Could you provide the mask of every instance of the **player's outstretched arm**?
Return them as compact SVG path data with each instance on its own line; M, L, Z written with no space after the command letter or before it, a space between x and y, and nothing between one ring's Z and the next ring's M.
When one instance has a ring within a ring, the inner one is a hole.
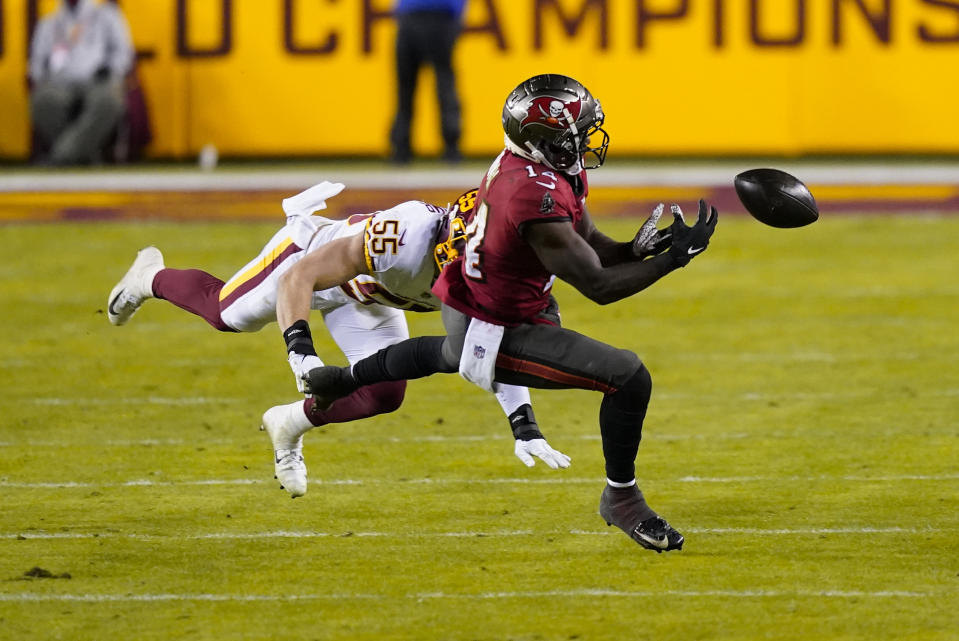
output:
M344 283L367 270L363 242L363 233L335 240L307 254L281 277L278 284L276 309L278 325L282 329L287 348L288 360L295 377L298 391L309 395L310 391L304 380L304 374L324 365L316 353L308 321L313 293Z
M606 304L619 300L644 289L675 268L674 263L666 253L645 261L624 262L604 267L598 255L576 231L570 223L553 222L527 225L525 237L544 266L559 278L569 283L588 298L599 304Z
M671 244L668 251L643 261L627 262L604 266L595 250L576 231L570 223L551 222L527 225L525 237L545 267L558 277L572 285L584 295L600 304L611 303L641 291L675 269L686 265L695 256L704 251L716 225L718 214L714 208L709 208L705 201L700 201L699 217L695 225L687 227L677 206L673 208L675 221L671 227Z
M298 320L308 320L313 291L320 291L345 283L360 274L368 273L364 250L364 235L360 233L352 236L335 240L310 252L279 278L277 297L277 322L281 329L287 328Z
M671 232L669 227L659 230L657 226L664 209L664 204L660 202L640 228L632 240L624 242L617 241L607 236L597 228L585 207L581 223L581 235L597 254L602 265L606 267L625 262L634 262L657 255L668 249L670 245Z
M527 468L535 466L535 457L540 459L552 469L564 469L569 467L571 459L565 454L552 448L540 430L534 415L528 388L500 383L495 383L493 389L498 402L506 415L515 440L514 453Z

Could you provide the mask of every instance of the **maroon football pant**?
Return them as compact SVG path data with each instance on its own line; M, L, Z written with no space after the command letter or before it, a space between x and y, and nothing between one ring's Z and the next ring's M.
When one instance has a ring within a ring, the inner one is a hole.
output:
M201 317L214 328L223 332L237 332L223 321L220 315L219 293L224 285L223 281L202 270L192 269L183 270L166 268L158 273L153 282L152 289L157 298L166 300L186 311ZM406 386L406 381L390 381L359 389L326 410L317 410L312 398L305 400L304 411L311 423L316 426L332 423L350 422L384 413L392 412L399 408L404 398Z

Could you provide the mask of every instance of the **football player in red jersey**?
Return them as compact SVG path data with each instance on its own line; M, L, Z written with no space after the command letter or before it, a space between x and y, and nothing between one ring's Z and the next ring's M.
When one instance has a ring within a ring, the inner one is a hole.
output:
M348 368L322 367L308 373L309 388L322 404L367 384L459 370L469 380L488 388L491 381L540 388L581 388L603 392L599 418L607 480L598 508L606 523L617 525L643 547L659 552L681 548L685 538L650 507L635 482L635 461L651 390L651 376L637 355L560 327L558 310L549 292L554 277L562 278L599 305L609 303L639 292L704 251L718 221L718 212L700 200L698 222L688 227L678 206L671 206L675 221L663 231L655 227L663 208L660 204L631 241L617 242L597 230L584 207L588 189L585 170L602 166L610 138L602 128L605 117L598 101L577 80L561 75L540 75L522 82L507 98L503 112L506 149L496 158L481 184L464 254L442 273L432 289L440 300L447 337L420 337L392 345Z

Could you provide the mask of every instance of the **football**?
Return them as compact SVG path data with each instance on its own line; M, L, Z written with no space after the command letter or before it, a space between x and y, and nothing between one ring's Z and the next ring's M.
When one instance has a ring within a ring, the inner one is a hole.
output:
M783 171L769 168L747 170L735 176L734 184L737 195L746 209L754 218L767 225L778 228L792 228L801 227L815 222L819 216L818 207L812 194L801 180Z

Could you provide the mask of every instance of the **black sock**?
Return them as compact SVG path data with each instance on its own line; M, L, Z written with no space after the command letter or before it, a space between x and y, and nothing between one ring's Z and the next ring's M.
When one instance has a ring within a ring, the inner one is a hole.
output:
M361 386L385 381L410 380L424 377L441 372L451 373L456 371L455 367L451 369L446 365L442 356L442 348L445 337L437 336L411 338L382 349L374 354L355 363L352 368L353 379Z
M635 460L641 438L643 423L651 394L652 384L650 375L645 366L641 365L640 369L620 388L615 392L605 396L600 409L600 425L607 478L615 482L627 483L635 478Z

